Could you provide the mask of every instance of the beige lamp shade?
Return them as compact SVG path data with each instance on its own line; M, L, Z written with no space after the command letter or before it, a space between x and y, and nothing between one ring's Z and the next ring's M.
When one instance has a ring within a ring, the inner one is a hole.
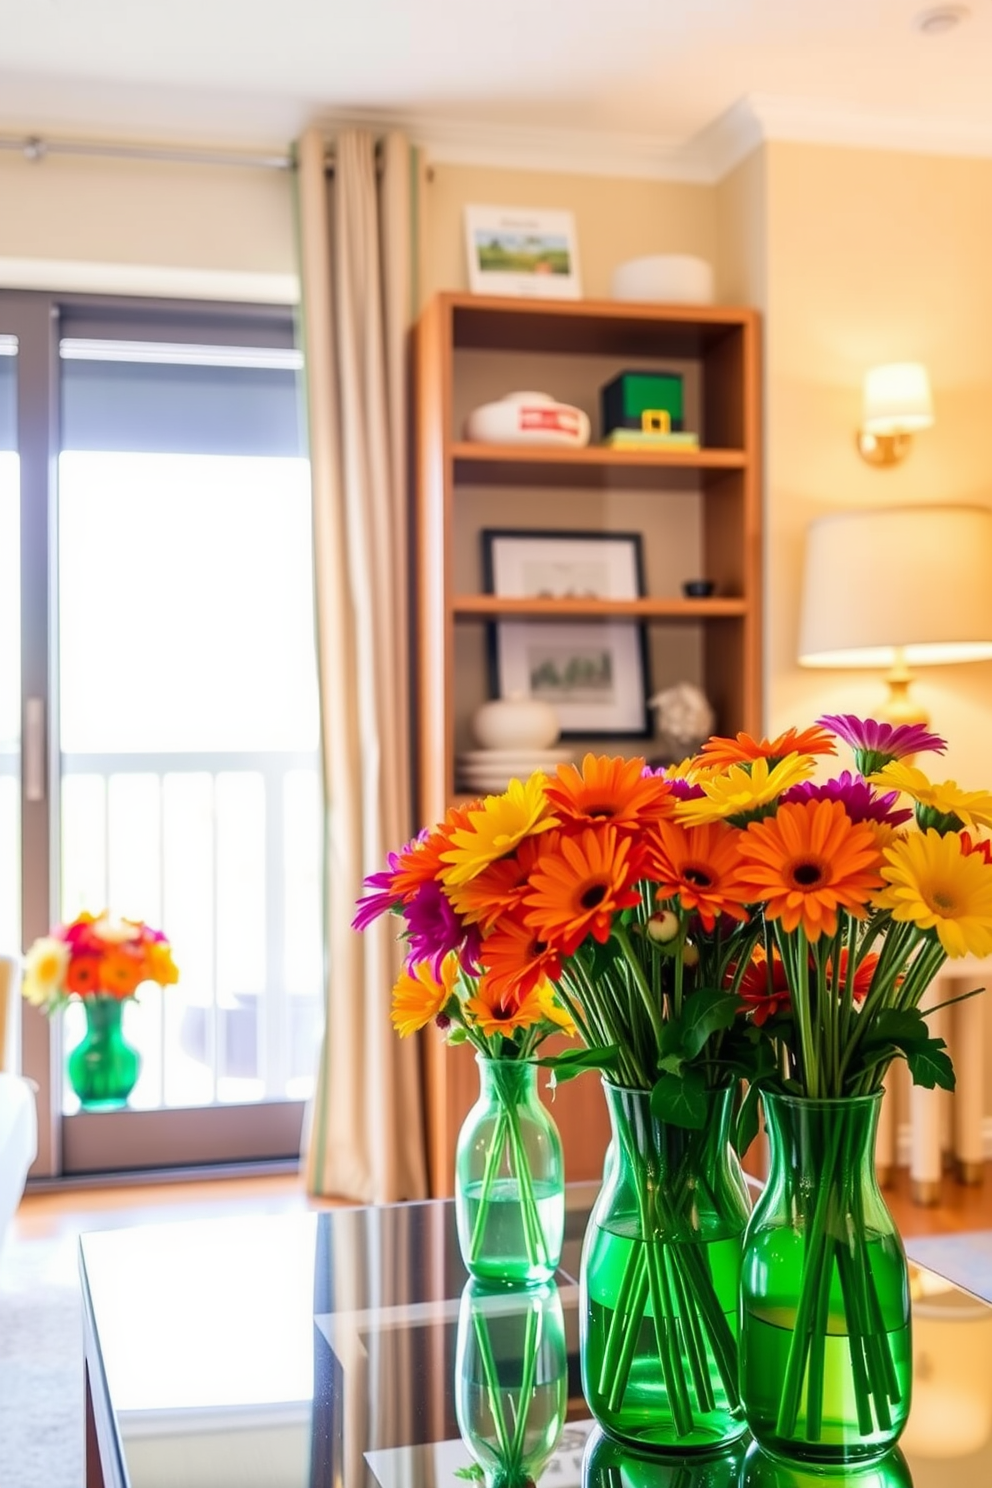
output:
M887 510L859 510L822 517L808 528L798 661L805 666L889 668L899 663L916 666L992 658L992 509L973 506L920 506Z
M930 427L934 421L931 393L927 369L920 363L902 362L875 367L866 372L863 390L862 431L882 437L903 434Z

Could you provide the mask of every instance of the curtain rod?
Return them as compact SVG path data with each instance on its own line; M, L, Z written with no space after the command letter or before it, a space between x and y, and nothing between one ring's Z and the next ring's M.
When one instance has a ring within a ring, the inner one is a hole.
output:
M0 149L21 153L28 161L41 162L48 155L89 156L175 163L247 167L257 169L289 170L295 168L295 162L291 154L251 155L234 151L190 149L47 139L40 136L19 136L0 135ZM328 169L333 170L333 160L331 156Z
M0 135L0 149L20 153L30 162L41 163L47 155L85 156L126 159L154 162L246 167L256 169L295 170L297 164L293 154L247 154L243 152L178 148L50 139L36 135L26 136ZM334 153L330 150L325 153L325 170L328 176L334 176ZM380 164L380 144L376 142L376 161Z

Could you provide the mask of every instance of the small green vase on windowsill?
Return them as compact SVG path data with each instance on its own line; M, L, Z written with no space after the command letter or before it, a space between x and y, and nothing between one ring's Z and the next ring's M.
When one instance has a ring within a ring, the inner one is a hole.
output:
M81 999L86 1018L86 1034L68 1056L67 1069L69 1081L84 1110L94 1111L119 1109L125 1106L137 1080L140 1068L140 1055L124 1038L122 1027L123 1000L107 995L95 995Z

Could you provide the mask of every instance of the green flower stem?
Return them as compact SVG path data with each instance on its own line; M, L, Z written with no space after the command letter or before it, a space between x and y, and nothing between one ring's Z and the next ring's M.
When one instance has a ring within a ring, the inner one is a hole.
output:
M522 1459L528 1416L528 1408L534 1387L539 1342L540 1316L532 1307L527 1313L520 1391L513 1439L511 1445L511 1460L508 1465L512 1468L517 1468Z
M486 1226L488 1222L493 1186L501 1162L505 1140L506 1110L502 1105L492 1133L482 1181L479 1204L470 1244L470 1258L473 1263L477 1261L481 1248Z
M820 1167L816 1204L806 1226L806 1251L794 1329L791 1336L776 1429L780 1437L794 1437L806 1381L806 1439L820 1440L824 1383L823 1359L829 1320L827 1314L831 1278L835 1260L840 1280L852 1369L858 1399L859 1429L870 1434L872 1411L881 1431L891 1428L890 1402L901 1397L868 1254L863 1214L859 1203L853 1122L848 1111L841 1110L831 1131Z
M656 1047L661 1048L663 1032L663 1021L660 1008L656 1004L633 947L626 929L616 922L612 932L624 955L627 966L634 984L641 998L648 1016L656 1041Z
M687 1211L694 1201L689 1175L689 1155L685 1154L681 1171L666 1188L646 1169L628 1122L618 1120L618 1131L635 1175L639 1236L628 1253L604 1349L600 1372L600 1389L614 1412L621 1408L649 1297L657 1352L676 1432L683 1436L690 1434L695 1424L686 1376L686 1366L699 1411L707 1413L714 1409L713 1384L707 1367L706 1348L708 1344L727 1398L734 1408L739 1401L736 1342L716 1294L705 1256L690 1237L680 1244L679 1235L689 1230L685 1214L677 1212L680 1201Z
M498 1369L493 1355L487 1327L483 1318L476 1313L473 1318L473 1322L483 1368L488 1396L500 1453L507 1460L510 1455L510 1440L504 1415Z
M609 1409L618 1411L622 1403L637 1346L638 1334L648 1295L648 1279L644 1248L639 1246L631 1250L628 1266L635 1276L629 1295L629 1312L615 1313L611 1325L601 1373L600 1393L605 1395L609 1388Z
M508 1130L512 1161L516 1167L524 1229L528 1248L528 1258L532 1265L547 1265L547 1257L543 1234L539 1220L531 1173L524 1149L516 1113L512 1107L507 1107Z

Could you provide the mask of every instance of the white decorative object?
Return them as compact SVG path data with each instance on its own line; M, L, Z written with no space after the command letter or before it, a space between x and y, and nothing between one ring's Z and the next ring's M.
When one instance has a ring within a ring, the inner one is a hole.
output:
M472 731L478 743L487 751L516 751L523 753L547 750L557 743L560 733L560 724L555 708L549 702L517 694L509 697L487 701L478 708L472 717Z
M590 435L590 420L582 410L574 406L558 402L548 394L534 391L511 392L500 400L480 406L468 414L463 434L467 441L484 443L562 445L580 448L588 443Z
M696 256L667 254L646 256L622 263L614 271L612 278L612 297L617 300L666 303L711 304L714 298L714 278L712 266L705 260Z
M680 758L695 751L713 731L716 716L704 693L692 683L681 682L656 694L648 700L649 707L654 710L656 735L676 757Z
M466 206L464 210L469 287L476 294L555 299L577 299L581 293L574 217L570 212L498 207Z

